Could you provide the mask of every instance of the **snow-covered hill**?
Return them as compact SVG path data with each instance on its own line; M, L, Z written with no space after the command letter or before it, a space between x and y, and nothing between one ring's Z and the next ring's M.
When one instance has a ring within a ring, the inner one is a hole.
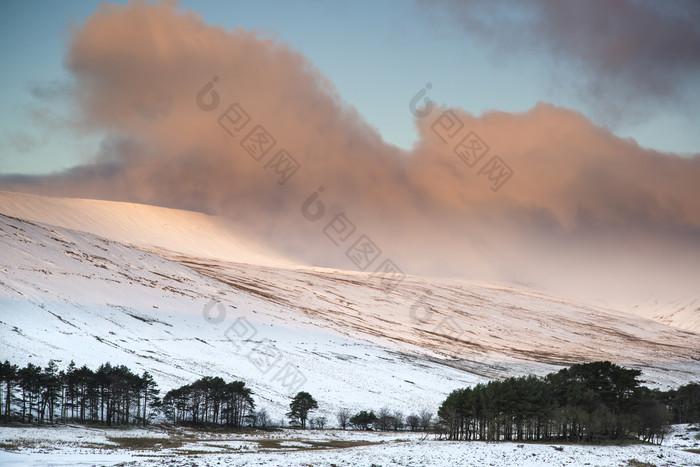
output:
M226 219L194 212L137 204L83 199L46 197L12 192L0 191L0 213L15 217L94 234L112 240L148 249L168 250L186 255L238 262L282 267L297 264L237 232L234 225Z
M544 374L566 364L604 358L643 369L648 385L666 387L700 378L700 335L632 315L563 300L532 291L453 279L407 277L389 290L381 278L364 273L315 268L296 264L236 235L222 220L194 213L123 203L45 198L0 192L0 358L45 365L50 358L94 366L107 361L153 372L161 387L166 390L208 374L243 379L254 388L257 402L279 418L285 411L289 395L301 389L311 392L329 417L339 405L355 409L389 407L406 411L435 408L450 390L489 379L528 373Z
M19 218L94 234L112 240L174 257L178 255L222 261L280 268L306 268L299 261L288 258L247 237L229 219L193 212L145 205L73 198L57 198L10 192L0 190L0 213ZM700 333L700 295L689 290L689 295L670 301L666 298L642 297L634 304L619 310L682 329ZM597 307L604 306L599 300L595 300Z
M690 296L672 301L656 299L642 302L631 307L629 311L633 314L641 316L678 328L700 333L700 298L696 296ZM700 290L700 283L698 287Z

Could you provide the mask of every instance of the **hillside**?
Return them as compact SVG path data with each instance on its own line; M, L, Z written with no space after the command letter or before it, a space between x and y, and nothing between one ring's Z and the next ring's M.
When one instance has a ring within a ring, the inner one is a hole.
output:
M284 414L289 394L303 388L316 396L327 416L341 405L356 409L390 406L409 412L426 407L433 410L450 390L490 379L529 373L543 374L568 363L605 359L641 369L648 386L666 387L697 379L700 374L700 335L640 317L515 288L456 279L408 277L388 291L380 279L364 273L307 267L281 258L253 242L239 239L221 220L195 213L122 203L46 198L0 193L0 220L0 357L21 364L29 362L43 365L51 358L95 367L105 361L127 365L137 371L150 370L164 390L207 374L246 380L254 389L257 402L278 418Z

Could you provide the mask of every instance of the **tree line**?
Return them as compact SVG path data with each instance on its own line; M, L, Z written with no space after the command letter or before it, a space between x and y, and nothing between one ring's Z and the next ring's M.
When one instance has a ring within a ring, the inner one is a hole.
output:
M437 422L429 410L408 414L384 407L377 411L362 410L353 414L347 407L336 411L337 426L343 429L394 431L436 431L439 437L454 440L484 440L600 442L634 437L651 442L662 442L668 423L700 423L700 384L692 383L670 391L652 390L639 384L640 370L625 369L608 361L575 365L543 377L528 376L495 381L453 391L439 407ZM107 425L146 424L160 414L173 424L203 427L221 426L235 429L244 427L265 428L273 425L265 409L257 410L252 391L243 381L226 382L220 377L205 377L167 392L161 400L157 384L147 371L138 376L123 365L102 364L94 371L86 366L77 367L73 361L62 371L52 359L44 369L31 363L21 368L6 361L0 364L0 417L4 422L43 423L69 422L94 423ZM319 403L308 393L302 391L292 398L287 415L289 426L301 428L326 428L326 416L312 416Z
M125 365L113 366L108 363L102 364L95 372L86 366L77 367L73 361L65 370L59 370L56 363L53 359L45 368L30 363L21 368L6 361L0 364L0 413L5 422L18 421L29 423L78 421L83 423L122 424L146 424L153 414L153 410L159 403L157 386L152 376L146 371L141 375L134 374Z
M383 407L375 413L375 411L361 410L353 415L349 409L345 408L339 410L336 414L337 423L340 428L345 429L349 427L358 430L397 431L409 430L412 431L430 431L433 426L433 413L425 409L417 413L412 413L406 416L399 410L392 410L386 407Z
M204 377L191 384L185 385L170 391L164 396L162 404L164 413L169 420L176 424L187 424L198 426L222 425L231 428L240 428L248 424L255 425L255 404L252 397L253 392L241 381L234 381L227 383L220 377Z
M635 437L650 442L661 442L670 423L686 423L700 421L700 385L693 383L665 392L641 386L638 378L642 371L622 367L608 362L593 362L574 365L541 378L533 376L508 378L453 391L440 406L438 428L441 434L452 440L489 440L601 442Z

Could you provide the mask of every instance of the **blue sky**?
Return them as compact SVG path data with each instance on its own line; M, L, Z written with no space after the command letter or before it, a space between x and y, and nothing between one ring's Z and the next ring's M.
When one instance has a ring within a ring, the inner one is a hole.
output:
M181 9L197 11L209 23L228 28L245 28L286 43L307 56L336 87L343 99L358 110L386 141L408 149L417 138L408 103L428 82L433 86L426 95L438 103L462 108L476 114L492 109L514 112L527 110L540 100L579 110L599 124L608 124L575 92L555 83L548 58L536 51L524 54L494 54L492 48L450 23L437 20L426 7L406 1L352 2L282 1L235 2L213 0L204 2L180 1ZM0 173L44 174L62 170L89 161L100 143L99 135L86 136L66 129L60 122L71 110L69 101L54 100L49 107L30 93L31 86L70 82L71 76L62 66L72 28L80 24L97 9L100 2L89 0L58 2L2 0L0 4L0 39L3 44L2 86L0 90ZM696 112L671 108L649 109L650 116L640 121L630 120L616 123L611 129L618 135L633 138L643 146L659 150L687 154L700 152L700 120Z

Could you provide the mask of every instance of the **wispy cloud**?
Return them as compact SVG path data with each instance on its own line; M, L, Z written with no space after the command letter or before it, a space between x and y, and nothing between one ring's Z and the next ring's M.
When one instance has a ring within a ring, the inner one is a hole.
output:
M465 36L492 50L499 59L524 55L544 56L551 60L547 69L555 86L578 93L582 103L594 112L601 121L613 123L623 120L639 120L668 107L694 112L700 102L696 84L700 79L700 3L693 0L662 2L647 0L590 1L570 0L472 0L468 1L438 0L438 2L420 2L436 19L458 26Z

